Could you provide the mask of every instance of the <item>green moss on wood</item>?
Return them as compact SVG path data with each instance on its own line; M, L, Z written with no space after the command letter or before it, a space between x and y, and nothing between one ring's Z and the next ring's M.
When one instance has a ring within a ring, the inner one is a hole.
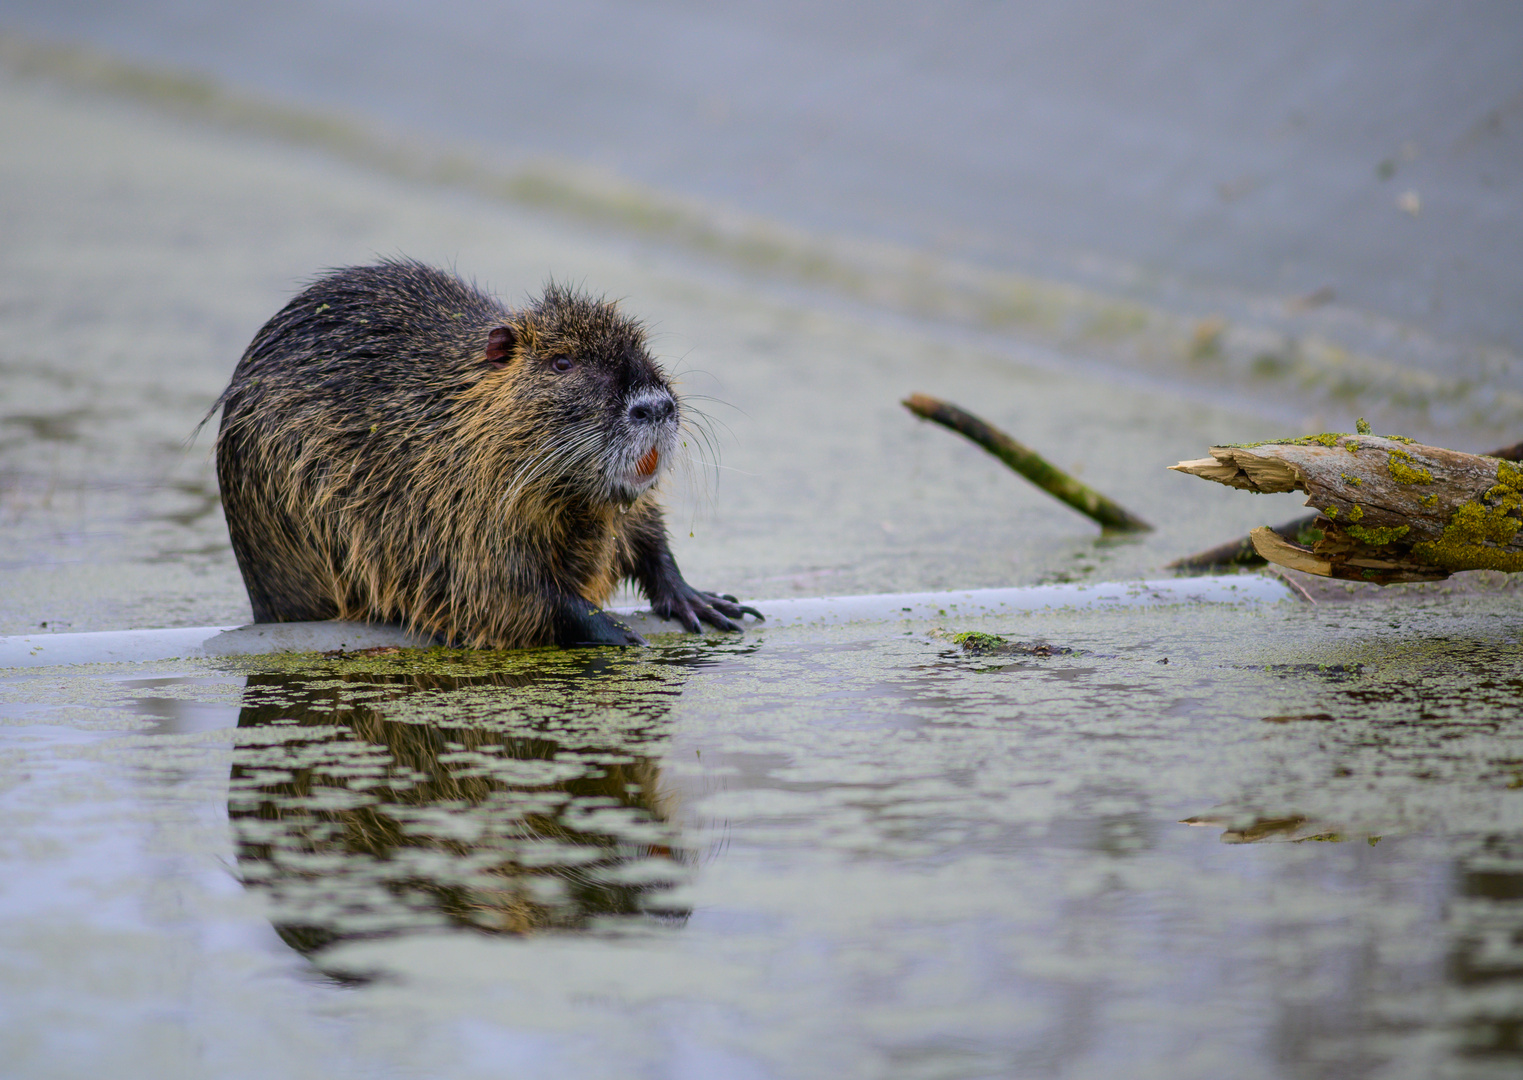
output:
M1348 433L1327 432L1319 434L1290 438L1275 438L1245 443L1219 444L1226 447L1238 449L1249 449L1273 445L1301 446L1310 445L1319 445L1331 448L1341 445L1348 452L1357 454L1361 448L1357 439ZM1400 443L1414 444L1415 440L1408 437L1396 435L1376 436L1377 437ZM1372 435L1364 421L1359 421L1363 426L1357 434Z
M1388 468L1393 478L1400 484L1431 484L1433 480L1432 474L1414 462L1410 454L1401 450L1390 450L1388 454Z
M1349 535L1363 543L1373 546L1385 546L1403 538L1410 530L1410 526L1405 525L1373 528L1354 525L1349 525L1344 528Z
M1353 486L1362 486L1362 479L1347 473L1339 473L1343 481Z
M1523 505L1523 470L1509 462L1499 461L1497 483L1479 499L1463 504L1455 510L1439 539L1414 545L1412 554L1434 565L1451 570L1487 569L1509 572L1523 572L1523 550L1506 550L1516 537L1521 523L1518 515Z
M1345 521L1349 523L1355 523L1363 519L1364 513L1362 506L1355 504L1345 516Z
M1221 444L1227 448L1242 449L1249 449L1272 445L1320 445L1331 448L1338 445L1339 440L1347 437L1347 433L1323 433L1321 434L1292 438L1278 438L1238 444Z

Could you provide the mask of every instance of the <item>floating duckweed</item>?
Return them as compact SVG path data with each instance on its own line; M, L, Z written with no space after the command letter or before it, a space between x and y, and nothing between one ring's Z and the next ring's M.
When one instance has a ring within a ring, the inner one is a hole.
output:
M1415 464L1410 454L1405 451L1392 449L1388 453L1388 468L1394 479L1401 484L1429 484L1433 482L1433 477L1429 471Z
M1344 528L1349 535L1362 542L1374 546L1384 546L1392 543L1402 538L1410 531L1410 527L1406 525L1373 528L1354 525L1349 525Z

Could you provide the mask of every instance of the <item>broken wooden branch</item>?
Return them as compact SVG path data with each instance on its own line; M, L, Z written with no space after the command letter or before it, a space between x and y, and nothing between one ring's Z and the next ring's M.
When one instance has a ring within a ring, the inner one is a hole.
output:
M913 394L901 403L916 415L943 425L970 439L1034 484L1107 529L1121 531L1144 531L1153 529L1151 525L1054 466L1033 451L1009 436L956 406L922 394Z
M1243 535L1233 540L1168 563L1166 569L1185 571L1198 571L1227 566L1251 567L1264 565L1268 560L1259 554L1251 535ZM1321 537L1323 531L1316 525L1321 513L1313 513L1270 528L1281 537L1309 548ZM1515 462L1523 461L1523 441L1480 455Z
M1244 535L1233 540L1166 564L1167 569L1186 571L1197 571L1226 566L1262 566L1266 560L1259 554L1250 536ZM1278 534L1309 545L1319 538L1310 534L1319 515L1313 514L1304 516L1271 528Z
M1508 460L1422 445L1404 438L1374 436L1363 423L1358 434L1326 434L1275 443L1210 447L1210 458L1182 462L1170 468L1254 492L1306 491L1308 504L1321 510L1312 527L1322 534L1306 545L1266 526L1249 534L1257 552L1271 562L1322 576L1384 584L1405 581L1439 580L1456 571L1478 569L1523 572L1523 470Z

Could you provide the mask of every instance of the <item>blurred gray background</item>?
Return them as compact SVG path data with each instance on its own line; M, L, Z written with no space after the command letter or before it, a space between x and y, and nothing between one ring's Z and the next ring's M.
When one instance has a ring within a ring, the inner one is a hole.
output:
M1063 0L844 3L659 0L516 2L509 0L267 0L256 5L219 0L2 0L0 27L51 40L87 42L123 56L211 74L227 85L525 159L548 154L812 230L888 240L982 265L1074 281L1192 313L1257 305L1276 317L1331 305L1342 313L1338 335L1361 347L1361 318L1404 364L1523 389L1523 306L1518 303L1523 260L1523 6L1503 0L1226 3Z

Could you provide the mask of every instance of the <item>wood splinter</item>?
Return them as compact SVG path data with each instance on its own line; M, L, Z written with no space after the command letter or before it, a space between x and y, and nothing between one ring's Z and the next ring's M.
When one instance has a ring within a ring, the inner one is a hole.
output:
M1523 572L1523 469L1507 460L1423 445L1404 438L1375 436L1362 421L1358 434L1330 433L1281 442L1210 448L1211 457L1179 463L1169 468L1254 492L1304 491L1320 515L1297 539L1265 526L1249 533L1256 552L1270 562L1320 576L1378 583L1442 580L1454 572L1477 569Z

